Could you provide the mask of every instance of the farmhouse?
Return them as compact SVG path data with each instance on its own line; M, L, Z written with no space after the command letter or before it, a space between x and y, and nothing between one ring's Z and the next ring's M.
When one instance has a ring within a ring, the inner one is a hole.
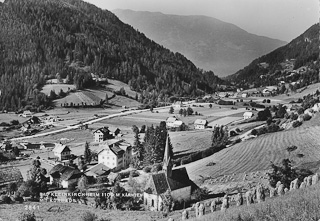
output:
M52 150L54 154L58 159L59 161L66 160L70 158L70 155L71 151L69 147L60 143L59 143L57 144L56 144L54 149Z
M131 161L132 157L132 150L131 145L123 140L118 140L112 139L114 140L109 140L101 143L98 148L96 152L98 153L98 163L104 164L106 166L114 171L120 170L128 167Z
M0 189L6 187L8 184L13 183L21 183L23 180L23 178L20 170L14 167L10 166L1 166L0 169Z
M174 127L174 123L178 120L175 116L171 117L168 117L166 120L166 124L167 128L169 128Z
M68 186L74 183L78 182L79 178L83 175L82 174L78 169L68 166L65 166L61 164L57 164L50 170L49 175L50 180L50 184L55 186L64 188L68 188Z
M208 124L207 120L198 119L196 120L195 120L194 124L194 128L197 129L205 129L206 128Z
M97 178L97 177L106 175L110 173L110 168L101 163L100 164L96 164L96 165L86 170L85 174L88 176L93 176L91 177Z
M245 119L249 119L253 117L255 115L251 112L245 112L243 115L244 120Z
M169 190L174 201L189 201L191 196L191 182L188 175L187 171L185 167L177 169L172 170L173 164L170 156L168 142L168 137L167 139L163 162L163 171L159 173L155 174L151 174L149 178L145 187L144 194L144 204L151 210L159 211L162 207L163 198L165 193Z
M94 141L97 142L102 142L108 139L112 139L113 137L113 136L110 131L108 127L103 127L101 128L100 128L93 132L94 136Z

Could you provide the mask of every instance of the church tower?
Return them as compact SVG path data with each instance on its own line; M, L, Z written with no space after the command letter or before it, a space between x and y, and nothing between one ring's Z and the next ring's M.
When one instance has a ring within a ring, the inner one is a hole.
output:
M167 135L165 150L164 154L163 165L163 170L165 173L167 177L171 177L172 175L172 169L173 165L171 159L169 147L169 135Z

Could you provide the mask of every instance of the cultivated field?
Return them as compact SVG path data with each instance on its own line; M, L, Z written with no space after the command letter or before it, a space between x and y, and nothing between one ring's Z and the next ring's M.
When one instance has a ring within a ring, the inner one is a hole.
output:
M320 138L319 134L320 126L319 124L320 120L319 114L313 118L312 123L306 122L298 128L289 130L260 136L252 140L245 141L230 147L204 159L186 165L190 177L194 180L201 178L200 175L213 178L220 174L233 174L246 173L256 171L265 170L270 168L270 161L279 164L283 158L288 158L294 162L294 165L298 165L307 162L311 162L318 161L320 157ZM286 148L291 145L295 145L299 148L290 154L287 152ZM205 166L210 162L217 163L213 166ZM299 158L296 154L303 154L303 157Z

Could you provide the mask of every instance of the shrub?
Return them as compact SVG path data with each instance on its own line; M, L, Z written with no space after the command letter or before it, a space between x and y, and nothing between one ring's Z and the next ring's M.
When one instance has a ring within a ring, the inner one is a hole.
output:
M96 221L98 219L97 215L91 212L85 212L81 217L81 221Z
M304 109L301 107L300 107L297 112L299 115L303 114L304 113Z
M207 198L209 194L209 192L207 188L199 188L197 189L192 193L191 198L192 198L197 201L201 201Z
M5 127L11 126L10 125L10 124L5 122L1 122L0 125L0 126Z
M298 119L298 115L294 113L292 113L290 117L292 120L297 120Z
M301 125L303 124L299 121L294 121L292 124L293 127L295 128L300 126Z
M254 129L251 131L251 135L255 135L254 136L258 135L258 131L255 129Z
M160 164L154 164L152 167L151 171L152 173L161 171L162 169L162 164L158 163Z
M147 166L143 168L143 170L146 174L147 173L151 172L151 167L149 166Z
M310 120L312 117L308 114L304 114L303 116L303 120L306 121Z
M0 197L0 201L5 204L10 204L11 202L11 198L9 196L5 195L1 195Z
M213 162L209 162L206 166L213 166L217 164Z
M29 212L21 214L19 218L17 219L20 221L36 221L36 217L34 213Z

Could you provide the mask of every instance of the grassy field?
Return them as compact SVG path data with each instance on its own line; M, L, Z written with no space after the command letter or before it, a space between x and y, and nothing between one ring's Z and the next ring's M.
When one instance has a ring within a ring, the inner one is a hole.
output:
M6 221L16 221L20 214L27 213L26 206L35 206L35 210L31 210L36 216L36 220L51 221L82 221L81 216L86 212L90 212L96 214L100 218L108 219L114 221L132 221L136 220L139 221L164 220L162 213L158 212L142 211L127 211L105 210L97 209L87 206L73 203L55 202L41 202L37 203L33 202L26 202L22 204L0 204L0 218Z
M216 220L223 221L248 221L259 220L282 221L301 221L303 220L308 221L315 220L315 221L320 219L320 212L319 208L320 202L320 195L319 184L309 187L305 189L292 191L284 196L275 198L268 199L264 202L260 204L255 204L250 206L232 207L225 212L218 211L207 215L201 218L195 220L206 221Z
M47 95L49 95L51 90L55 91L56 95L57 94L62 90L65 92L67 92L69 88L70 90L75 89L75 86L71 84L47 84L42 88L41 92L42 92Z
M270 167L270 161L279 164L283 158L289 158L297 165L307 162L311 162L318 161L320 157L320 153L319 149L320 145L319 127L320 117L318 113L310 122L306 122L298 128L270 134L266 134L252 140L245 141L230 147L204 159L186 165L190 178L194 180L201 178L200 175L206 177L215 177L219 174L233 174L265 170ZM291 145L295 145L299 148L290 154L286 151L286 147ZM216 165L210 167L206 166L210 162L215 162ZM303 154L303 158L299 158L297 154Z

